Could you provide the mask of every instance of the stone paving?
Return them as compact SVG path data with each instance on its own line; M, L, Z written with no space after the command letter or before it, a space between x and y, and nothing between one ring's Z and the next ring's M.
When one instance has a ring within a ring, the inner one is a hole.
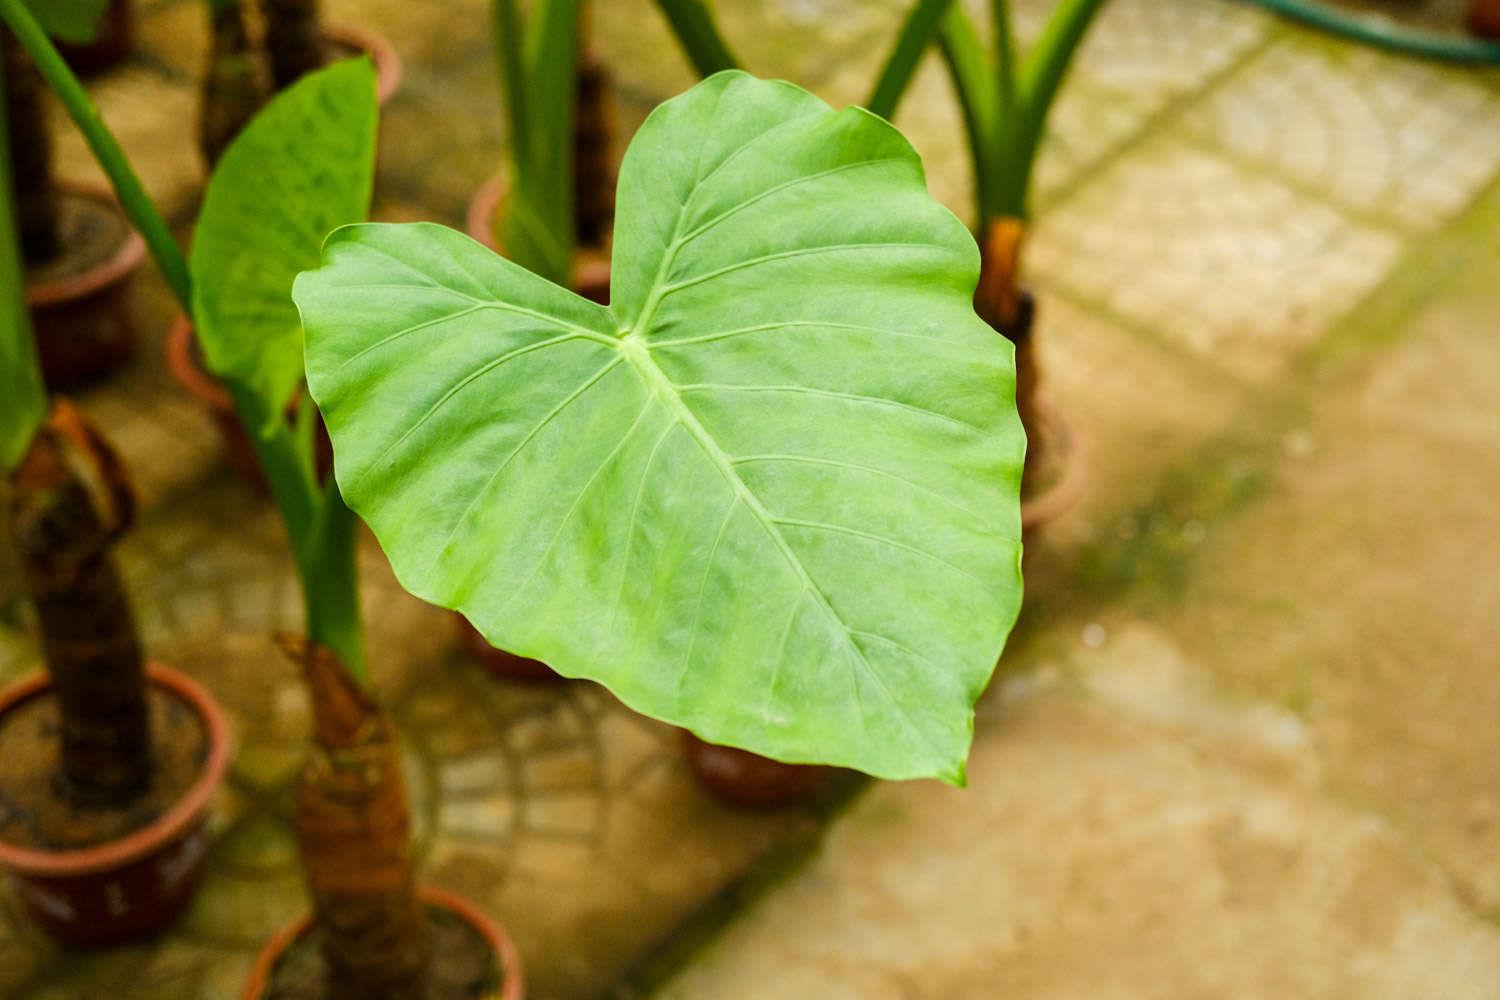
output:
M400 593L373 544L364 555L375 678L404 732L425 873L501 916L519 941L538 1000L660 994L673 1000L1026 997L1492 997L1500 995L1500 585L1495 460L1500 444L1500 75L1407 60L1330 41L1228 0L1113 0L1065 90L1042 166L1030 276L1040 293L1047 385L1089 441L1089 492L1028 559L1028 610L981 711L968 791L924 783L874 786L840 812L836 795L802 809L753 815L721 808L692 785L670 730L630 714L597 687L499 684L463 657L446 616ZM298 599L272 511L226 471L209 423L166 374L161 343L174 311L159 280L138 282L143 349L130 371L82 400L118 441L141 486L146 516L119 553L151 653L204 679L230 711L238 744L206 887L182 926L154 944L87 955L57 951L0 901L0 998L199 1000L233 997L257 944L305 907L286 811L308 730L305 697L268 635L297 624ZM335 17L381 29L407 59L406 84L384 115L377 216L459 222L467 197L496 166L503 139L483 0L328 0ZM202 182L192 129L205 20L199 0L141 0L140 52L92 89L174 219L189 225ZM899 0L717 0L729 36L755 71L801 81L836 103L860 100L903 5ZM625 128L692 79L645 0L598 3L598 46L615 72ZM942 67L927 62L898 118L925 156L933 190L962 211L970 181ZM36 665L15 595L0 594L0 681ZM80 143L58 120L66 176L93 175ZM1017 0L1023 38L1033 37L1050 0Z

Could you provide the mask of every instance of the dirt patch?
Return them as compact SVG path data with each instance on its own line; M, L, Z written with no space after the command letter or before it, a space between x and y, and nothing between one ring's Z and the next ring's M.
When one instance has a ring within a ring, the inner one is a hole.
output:
M75 805L58 789L60 730L56 699L45 693L28 699L6 714L0 726L0 841L33 849L64 850L94 846L129 835L155 821L183 797L203 771L208 751L207 735L194 710L168 692L153 688L149 696L153 766L149 786L125 808L86 808Z

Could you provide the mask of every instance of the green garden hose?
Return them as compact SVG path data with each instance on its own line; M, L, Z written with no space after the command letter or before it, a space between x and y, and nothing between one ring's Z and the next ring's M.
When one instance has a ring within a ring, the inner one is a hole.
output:
M1478 38L1444 34L1403 26L1389 18L1352 12L1318 0L1248 0L1283 15L1362 43L1424 57L1471 63L1500 63L1500 42Z

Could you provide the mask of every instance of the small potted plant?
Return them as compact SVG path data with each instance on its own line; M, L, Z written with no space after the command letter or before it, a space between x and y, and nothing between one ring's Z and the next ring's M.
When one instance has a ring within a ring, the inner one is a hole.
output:
M0 692L0 866L14 878L23 907L46 929L70 945L107 945L150 935L178 916L190 898L205 857L207 806L228 762L228 736L222 714L207 693L181 673L146 662L110 548L132 519L133 497L121 465L105 440L75 408L60 398L48 407L21 289L21 256L14 218L5 129L0 129L0 465L8 481L5 518L25 590L34 608L46 672Z
M59 181L54 172L52 140L41 81L27 54L9 32L0 32L5 79L10 169L15 187L27 300L45 381L54 389L76 388L109 374L130 358L136 335L130 307L131 278L144 256L144 246L107 190L91 185ZM37 3L37 10L46 12L44 28L60 38L87 39L100 4L86 0L64 0L58 3Z
M966 227L928 196L919 159L896 129L859 108L836 112L801 88L725 71L655 110L631 143L620 173L609 307L590 301L439 225L362 225L337 230L325 244L323 267L299 277L293 291L305 326L308 387L328 423L341 493L379 538L402 584L421 598L465 614L491 642L606 686L632 708L722 744L794 764L846 766L891 779L934 777L961 784L973 713L1020 603L1019 488L1024 442L1014 407L1012 348L973 313L980 258Z

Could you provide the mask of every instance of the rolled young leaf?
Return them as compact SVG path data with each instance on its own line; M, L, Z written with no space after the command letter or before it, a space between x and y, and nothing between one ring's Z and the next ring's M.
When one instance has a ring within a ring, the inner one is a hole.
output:
M366 218L371 198L377 114L374 72L367 58L358 58L307 75L268 104L226 150L208 186L189 258L194 284L194 324L210 370L260 396L266 413L277 419L303 378L301 324L289 292L297 272L317 265L324 236L333 228Z
M656 109L635 138L622 167L609 309L542 280L454 231L428 224L351 226L330 236L322 269L299 276L293 293L305 322L309 386L330 428L342 494L376 532L404 586L428 601L463 611L492 643L606 685L631 707L724 743L788 761L848 765L888 779L936 776L961 784L975 700L986 684L1021 600L1018 486L1025 442L1014 410L1012 349L972 312L979 254L964 226L927 194L919 158L898 131L862 109L835 111L800 88L727 71Z

